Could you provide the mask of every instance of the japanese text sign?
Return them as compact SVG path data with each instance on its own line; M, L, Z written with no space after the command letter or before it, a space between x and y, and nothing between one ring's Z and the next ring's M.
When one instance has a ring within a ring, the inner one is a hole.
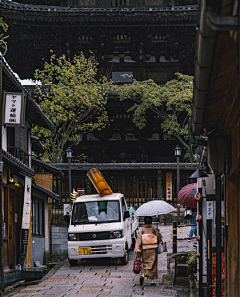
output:
M18 126L22 124L23 114L24 113L23 106L23 98L24 98L22 93L5 93L4 100L4 108L5 106L4 113L4 124L8 126Z
M172 172L166 172L166 200L172 200Z

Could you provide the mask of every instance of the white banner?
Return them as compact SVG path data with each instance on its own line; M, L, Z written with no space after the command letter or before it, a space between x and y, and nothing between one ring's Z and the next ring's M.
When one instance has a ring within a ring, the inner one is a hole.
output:
M26 176L25 177L25 181L24 198L23 212L22 221L22 229L29 229L29 227L31 216L31 187L32 179Z

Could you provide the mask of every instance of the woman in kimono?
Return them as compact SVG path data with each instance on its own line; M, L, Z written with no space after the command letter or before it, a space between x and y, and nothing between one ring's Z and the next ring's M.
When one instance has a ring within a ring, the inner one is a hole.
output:
M158 254L157 252L158 246L162 241L162 236L158 229L152 225L152 217L146 216L144 219L145 224L143 228L140 229L136 242L134 250L137 253L141 253L142 259L142 274L140 277L140 284L143 285L144 277L151 279L151 286L156 284L154 280L158 278Z

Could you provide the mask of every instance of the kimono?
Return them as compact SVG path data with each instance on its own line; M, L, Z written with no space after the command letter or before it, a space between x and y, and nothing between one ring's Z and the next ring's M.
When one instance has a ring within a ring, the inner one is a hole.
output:
M142 256L142 272L144 276L150 279L157 279L158 277L158 259L157 248L158 244L162 242L162 236L158 229L154 227L150 224L145 224L143 228L140 229L136 242L134 250L136 252L141 252ZM143 248L142 239L142 235L145 234L153 234L157 236L157 244L152 245L147 245Z

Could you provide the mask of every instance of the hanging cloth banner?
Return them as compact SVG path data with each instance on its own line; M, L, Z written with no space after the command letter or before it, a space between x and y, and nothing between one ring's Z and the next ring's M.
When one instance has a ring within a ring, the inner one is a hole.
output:
M21 266L22 264L23 266L26 255L28 243L29 228L30 224L31 214L31 189L32 179L26 176L25 175L25 180L24 197L23 212L22 221L22 225L21 244Z

